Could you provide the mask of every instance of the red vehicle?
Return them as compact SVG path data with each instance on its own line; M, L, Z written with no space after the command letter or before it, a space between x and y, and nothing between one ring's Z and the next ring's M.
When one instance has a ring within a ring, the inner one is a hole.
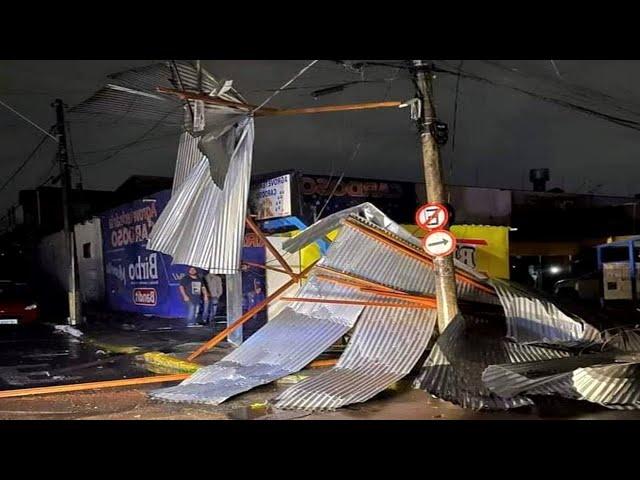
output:
M12 281L0 280L0 328L7 325L27 325L36 322L39 316L39 309L26 283Z

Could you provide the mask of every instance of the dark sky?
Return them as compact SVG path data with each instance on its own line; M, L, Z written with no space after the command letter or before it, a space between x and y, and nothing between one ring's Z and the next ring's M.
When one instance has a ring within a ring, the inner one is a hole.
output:
M529 188L528 168L550 167L553 186L573 191L621 195L639 193L640 169L634 167L640 154L640 132L504 88L463 78L460 85L455 152L450 141L443 151L446 172L450 183L496 187ZM254 173L294 168L304 172L389 179L421 181L422 171L416 134L407 109L386 109L374 111L256 119ZM159 127L141 142L108 159L121 145L137 140L152 124L108 117L71 122L71 139L85 188L112 190L132 174L172 176L178 133L175 128ZM158 60L123 61L0 61L0 98L47 129L55 121L50 102L58 96L72 107L106 83L109 73L149 64ZM555 60L561 79L549 60L499 61L502 65L519 69L516 75L479 60L466 60L462 70L514 86L550 93L564 92L563 85L582 86L621 99L615 112L626 111L630 119L640 119L640 86L640 61L585 61ZM276 97L269 106L288 107L381 100L407 100L415 93L406 71L376 67L365 68L364 74L350 72L329 61L320 61L291 87L320 86L361 79L371 81L316 100L310 96L311 88L290 90ZM234 85L250 102L259 103L310 61L276 60L206 60L202 64L219 79L233 79ZM6 179L35 147L43 134L0 106L1 178ZM17 200L18 190L36 187L52 173L55 145L49 141L12 183L0 193L0 213ZM438 114L452 130L456 77L440 73L435 80ZM611 110L611 104L597 98L589 105ZM456 69L460 61L452 59L441 64ZM357 155L351 161L357 142L362 142Z

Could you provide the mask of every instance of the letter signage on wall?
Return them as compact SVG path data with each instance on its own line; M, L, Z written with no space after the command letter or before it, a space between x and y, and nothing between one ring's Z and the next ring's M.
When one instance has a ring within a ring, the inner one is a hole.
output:
M166 190L139 200L111 209L102 215L103 252L105 268L105 293L107 304L112 310L133 312L169 318L184 318L187 313L187 308L181 297L178 289L180 280L187 272L188 267L183 265L173 265L170 256L145 249L152 228L170 197L170 191ZM207 272L199 271L203 275Z

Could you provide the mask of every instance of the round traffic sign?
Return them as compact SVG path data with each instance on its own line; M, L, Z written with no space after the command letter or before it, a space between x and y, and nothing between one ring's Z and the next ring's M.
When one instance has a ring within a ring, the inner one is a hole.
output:
M456 239L450 231L446 230L436 230L426 235L423 240L423 248L431 256L443 257L453 253L456 247Z
M417 225L423 229L428 230L437 230L443 228L448 224L449 218L449 212L445 205L438 203L432 202L421 206L416 212L415 219Z

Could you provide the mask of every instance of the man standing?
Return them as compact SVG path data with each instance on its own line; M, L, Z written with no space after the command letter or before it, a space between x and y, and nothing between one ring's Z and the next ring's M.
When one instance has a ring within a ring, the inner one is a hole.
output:
M209 297L203 277L199 276L195 267L189 267L187 275L186 275L181 279L179 289L183 298L183 299L188 306L187 326L192 326L197 324L197 319L201 316L200 305L202 299L206 303Z
M207 287L209 295L209 302L205 302L205 318L207 323L215 323L215 316L216 316L220 298L223 294L222 279L217 275L210 273L206 276Z

